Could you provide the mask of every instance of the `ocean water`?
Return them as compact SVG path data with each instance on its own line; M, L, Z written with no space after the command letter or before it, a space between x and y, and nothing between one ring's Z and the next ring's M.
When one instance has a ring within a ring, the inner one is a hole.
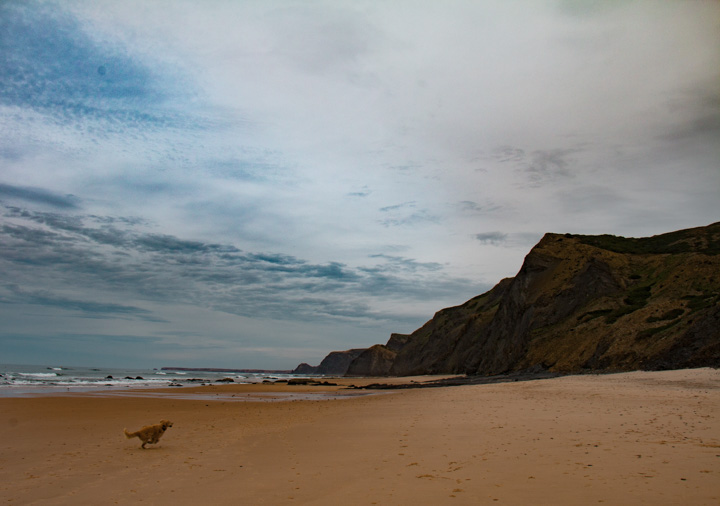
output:
M216 371L184 371L149 369L132 369L100 368L35 365L0 364L0 397L17 396L35 393L50 392L119 390L133 388L162 388L170 386L184 386L208 384L218 384L219 380L232 379L234 383L257 383L267 380L290 379L298 376L289 374L224 372Z

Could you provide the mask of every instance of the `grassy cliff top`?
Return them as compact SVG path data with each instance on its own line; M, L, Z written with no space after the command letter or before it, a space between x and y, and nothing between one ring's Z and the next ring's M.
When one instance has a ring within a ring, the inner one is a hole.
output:
M720 255L720 222L708 226L672 232L645 238L628 238L611 235L587 235L565 234L566 238L573 238L584 244L619 253L630 254L673 254L694 252L709 255Z

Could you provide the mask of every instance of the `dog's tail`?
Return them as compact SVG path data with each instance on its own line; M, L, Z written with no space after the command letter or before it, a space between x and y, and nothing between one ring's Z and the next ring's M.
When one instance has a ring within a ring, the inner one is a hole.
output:
M132 433L128 432L126 428L124 428L123 431L126 437L127 438L129 439L136 436L138 434L136 433Z

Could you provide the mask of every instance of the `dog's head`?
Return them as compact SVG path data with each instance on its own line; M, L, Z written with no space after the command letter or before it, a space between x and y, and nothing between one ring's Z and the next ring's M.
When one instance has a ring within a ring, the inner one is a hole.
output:
M168 430L166 429L173 426L173 424L171 421L165 420L161 420L160 425L161 423L162 429L163 431Z

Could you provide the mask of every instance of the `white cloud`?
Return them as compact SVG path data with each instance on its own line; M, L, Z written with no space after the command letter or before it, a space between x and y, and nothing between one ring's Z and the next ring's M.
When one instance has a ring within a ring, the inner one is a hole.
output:
M398 270L391 301L380 297L378 278L333 304L323 300L318 311L378 313L384 307L402 321L417 321L474 293L453 295L450 285L421 304L412 294L427 291L442 275L482 288L516 272L529 248L544 232L605 233L639 236L710 223L718 218L720 95L717 88L720 35L716 23L720 8L716 2L471 2L306 2L78 1L64 2L4 2L0 24L15 37L0 40L4 61L0 79L0 178L6 204L34 207L74 197L74 215L137 218L135 232L294 257L315 266L341 266L356 274L380 265L437 265L438 271ZM411 331L389 325L380 332L376 327L323 327L324 335L358 335L357 347L382 341L390 331ZM319 303L315 292L299 290L280 302L296 309ZM303 348L291 337L274 347ZM239 283L232 294L250 298ZM141 307L135 303L107 300L120 306Z

